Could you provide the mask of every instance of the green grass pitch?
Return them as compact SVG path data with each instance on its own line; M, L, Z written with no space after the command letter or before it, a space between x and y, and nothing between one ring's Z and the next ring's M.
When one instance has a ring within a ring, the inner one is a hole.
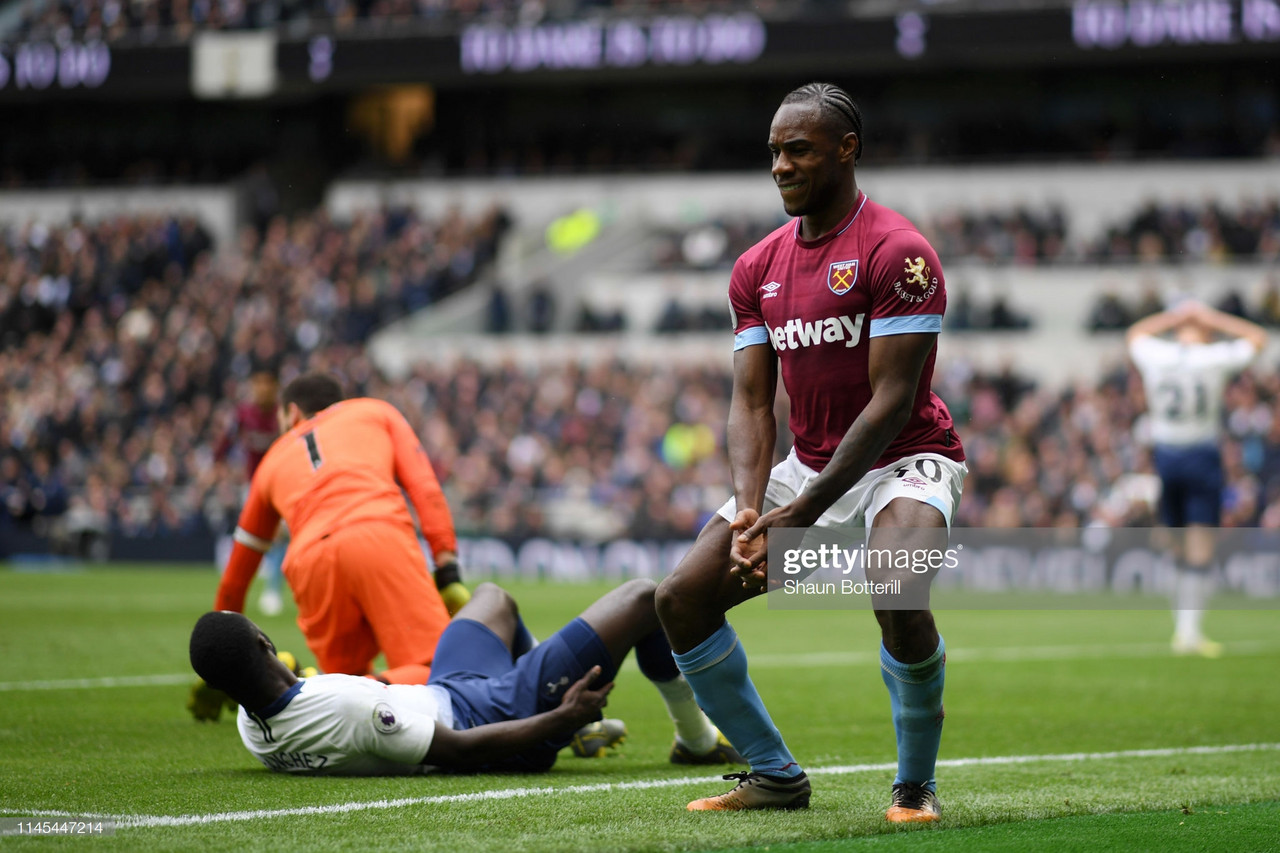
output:
M380 849L478 851L771 849L783 851L884 850L1280 850L1280 612L1264 610L1211 612L1206 628L1228 648L1221 660L1172 657L1167 650L1172 618L1164 611L944 611L937 618L948 643L947 719L938 776L945 817L940 826L902 830L884 824L895 747L876 656L878 633L869 612L773 612L758 600L731 615L752 661L753 676L790 747L815 777L811 810L795 813L692 814L683 810L687 800L728 789L714 771L669 766L671 728L657 695L631 663L622 671L608 711L627 722L631 737L610 757L585 761L566 753L551 773L540 776L442 776L405 779L303 779L269 774L241 748L231 720L197 725L184 710L187 634L212 599L216 578L208 569L120 567L59 574L0 570L0 816L61 812L133 817L133 824L95 840L0 839L0 848L20 850L70 845L97 850L349 850ZM545 637L608 586L511 583L532 631ZM266 619L248 611L285 648L311 662L290 614ZM74 679L114 679L113 686L74 686Z

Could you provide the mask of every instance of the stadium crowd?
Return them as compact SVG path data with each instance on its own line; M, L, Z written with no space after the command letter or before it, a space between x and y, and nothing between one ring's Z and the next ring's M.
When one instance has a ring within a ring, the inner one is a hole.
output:
M1072 258L1072 247L1067 241L1068 224L1066 212L1056 206L1035 210L1025 207L1006 210L947 209L925 216L906 214L926 235L941 257L997 263L1035 264L1060 262ZM771 218L733 217L716 220L683 232L666 232L660 240L652 262L657 269L707 269L731 267L735 259L762 235L788 221L781 214Z
M252 370L265 365L292 372L354 357L353 379L363 380L357 352L377 326L449 294L469 281L492 256L508 219L497 208L471 221L455 214L432 222L404 210L370 212L341 224L320 213L272 220L261 237L252 227L241 231L237 245L216 252L200 223L185 217L123 217L50 229L36 224L0 232L0 459L3 470L0 523L44 529L50 516L72 542L94 532L114 531L132 536L184 535L201 528L222 529L239 509L244 464L222 452L234 427L234 407Z
M1273 262L1280 258L1280 198L1244 200L1233 209L1218 200L1209 200L1198 204L1184 203L1164 204L1148 203L1124 220L1110 226L1103 237L1087 248L1085 259L1091 262L1110 263L1137 261L1182 262L1228 262L1235 259L1253 259Z
M371 212L339 224L318 213L243 231L236 245L217 251L197 221L181 217L126 217L53 229L32 225L0 233L0 491L0 524L59 532L64 547L76 547L89 532L153 538L226 531L241 504L245 468L233 450L234 408L255 365L273 364L285 381L303 370L330 369L342 375L350 393L386 398L404 411L422 438L446 487L461 532L519 540L542 534L598 541L618 536L663 540L689 538L725 496L729 478L722 449L731 378L724 369L698 365L552 364L533 371L520 365L422 364L403 380L391 382L367 359L362 344L378 325L437 299L469 281L492 254L507 220L498 210L472 222L454 216L432 223L406 211ZM1042 525L1133 522L1148 519L1155 487L1146 453L1140 384L1122 365L1103 380L1046 390L1011 371L986 376L954 358L939 365L935 386L952 407L968 452L971 472L958 522L967 525ZM1228 524L1280 524L1280 372L1261 364L1232 384L1228 400Z
M1280 261L1280 197L1245 199L1232 208L1217 198L1197 203L1145 204L1137 210L1112 222L1095 241L1072 237L1068 213L1054 205L1038 208L1018 207L1005 210L945 209L922 216L903 211L929 239L941 258L990 264L1133 263L1225 263L1239 260ZM744 217L718 219L682 232L668 231L661 235L652 261L655 269L726 269L763 234L785 223L781 215L764 219Z
M136 0L27 0L16 34L25 38L54 38L64 35L113 41L130 38L146 42L162 38L185 40L198 30L246 30L282 26L294 32L380 28L416 21L426 25L458 26L477 21L531 25L546 21L567 20L614 12L622 14L723 13L742 9L799 14L822 6L819 2L796 0L786 3L767 0L605 0Z

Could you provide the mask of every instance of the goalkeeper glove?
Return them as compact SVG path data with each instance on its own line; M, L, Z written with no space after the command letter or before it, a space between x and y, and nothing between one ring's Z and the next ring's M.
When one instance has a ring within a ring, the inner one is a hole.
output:
M228 695L223 691L211 687L202 679L198 679L191 687L187 701L186 707L195 720L217 722L224 704L233 705Z
M451 618L472 598L470 592L461 581L458 564L454 560L437 566L434 575L436 586Z
M319 674L318 668L312 666L301 666L294 655L287 651L277 651L277 658L299 678L308 678Z

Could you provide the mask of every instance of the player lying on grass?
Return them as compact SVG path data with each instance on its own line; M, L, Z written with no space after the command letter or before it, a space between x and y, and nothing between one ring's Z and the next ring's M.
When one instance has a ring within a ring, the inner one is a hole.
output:
M679 673L655 613L653 582L635 579L606 594L554 635L538 645L524 626L513 598L494 584L482 584L441 635L427 684L387 684L365 677L330 673L300 680L277 656L273 642L250 620L238 612L212 611L199 618L190 640L190 663L203 680L229 694L239 705L238 728L245 747L269 769L283 772L346 775L391 775L421 772L435 768L505 772L547 771L583 725L599 720L622 660L634 647L639 667L661 693L677 731L670 761L681 764L743 763L741 758L698 707L688 684Z

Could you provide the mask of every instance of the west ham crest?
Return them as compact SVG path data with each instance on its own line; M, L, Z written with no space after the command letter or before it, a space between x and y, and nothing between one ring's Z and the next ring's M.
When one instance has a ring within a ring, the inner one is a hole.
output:
M859 259L831 263L829 267L828 285L830 290L837 295L844 295L856 284L859 263Z

